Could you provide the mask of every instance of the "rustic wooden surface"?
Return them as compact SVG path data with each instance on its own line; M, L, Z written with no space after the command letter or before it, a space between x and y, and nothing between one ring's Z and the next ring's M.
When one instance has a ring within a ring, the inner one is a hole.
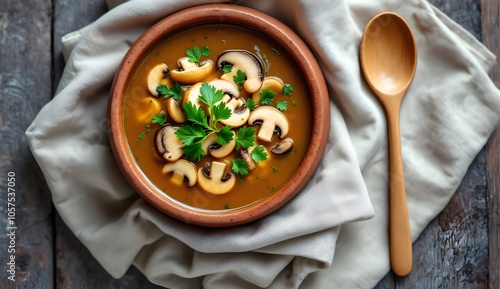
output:
M2 193L0 200L0 212L3 228L0 238L0 288L160 288L150 283L137 269L132 268L121 278L116 280L106 273L62 221L52 206L50 195L42 174L30 152L23 133L42 106L49 101L55 90L64 66L61 52L60 37L93 21L106 11L103 0L76 1L62 0L32 0L26 1L0 0L0 140L0 182ZM486 146L475 159L456 194L441 214L433 220L414 244L414 269L410 276L403 278L395 277L391 272L377 285L376 289L411 288L466 288L500 289L500 141L500 127L493 135ZM497 55L500 55L500 0L431 0L437 7L472 33ZM7 172L16 172L16 283L9 281L4 265L8 260L6 247L9 242L7 235L7 199L4 190L7 186ZM500 88L500 65L497 64L490 75Z

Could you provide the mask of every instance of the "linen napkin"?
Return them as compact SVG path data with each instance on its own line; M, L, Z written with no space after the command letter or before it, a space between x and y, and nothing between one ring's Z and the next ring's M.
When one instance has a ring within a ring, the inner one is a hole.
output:
M327 149L313 179L299 195L279 211L254 223L230 229L205 229L176 221L159 213L132 191L117 168L108 144L106 109L111 81L121 59L135 39L155 22L176 11L194 5L226 1L146 1L137 0L123 3L86 28L80 37L72 38L76 46L72 51L54 99L44 107L27 131L29 143L51 190L55 207L68 226L112 276L120 278L132 263L152 282L171 288L372 288L389 270L387 197L388 187L387 137L384 111L363 80L358 61L359 44L364 27L371 17L382 11L396 11L408 21L416 36L419 58L415 79L403 102L401 120L402 148L412 236L415 240L427 223L441 211L458 186L469 165L499 121L500 93L486 75L495 57L469 34L425 1L419 0L396 3L392 1L313 0L235 1L231 3L255 8L279 19L297 32L311 48L322 68L330 90L331 127Z

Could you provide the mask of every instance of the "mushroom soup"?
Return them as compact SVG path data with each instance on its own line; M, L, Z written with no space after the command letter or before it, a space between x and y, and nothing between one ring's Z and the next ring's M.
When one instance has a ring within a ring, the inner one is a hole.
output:
M191 27L172 35L154 48L135 70L126 91L124 113L125 131L130 150L142 172L160 190L175 200L197 208L215 210L239 208L262 200L279 190L293 175L299 166L307 149L312 130L312 112L304 77L284 49L256 32L239 26L207 24Z

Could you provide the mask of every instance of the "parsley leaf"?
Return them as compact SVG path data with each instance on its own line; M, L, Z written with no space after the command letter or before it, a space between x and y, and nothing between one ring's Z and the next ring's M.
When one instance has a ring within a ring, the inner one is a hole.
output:
M190 146L199 142L201 146L201 143L207 135L205 131L202 126L194 124L190 124L192 125L186 125L182 126L178 129L175 132L175 134L179 140L181 140L183 144L187 145L185 146Z
M252 146L254 143L256 138L255 135L255 129L251 127L242 127L237 131L235 142L236 140L236 149L238 149L241 147L246 148Z
M252 150L251 155L252 158L255 163L259 163L259 162L267 159L268 155L265 149L262 145L259 145Z
M166 123L167 118L166 114L162 113L154 116L153 115L152 122L153 123L157 123L162 126Z
M199 96L199 100L203 103L207 104L210 107L214 106L217 102L221 101L223 97L223 91L221 90L217 90L214 86L207 84L209 83L204 82L201 86L200 91L201 95Z
M232 127L230 126L223 126L218 133L216 142L218 143L216 144L224 145L228 143L232 140L233 140L233 136Z
M239 158L232 160L232 170L235 174L239 174L242 176L244 176L248 174L248 165L242 158Z
M236 84L243 84L245 81L246 80L246 76L244 72L240 69L239 69L236 74L236 75L233 76L233 79Z
M222 67L222 71L224 74L229 73L232 71L232 65L229 65L227 64Z
M165 95L164 96L168 94L169 90L167 86L163 84L161 85L160 85L156 88L157 92L161 95Z
M205 153L202 147L202 141L198 141L200 142L196 142L188 146L185 146L183 149L184 154L189 158L195 161L200 161L203 156L205 156Z
M263 104L268 104L272 103L274 97L276 93L275 92L271 90L266 88L267 89L262 90L259 95L260 99L260 102Z
M291 96L294 91L295 93L295 89L293 85L289 84L285 84L282 90L283 94L288 95L286 96Z
M277 101L276 104L276 108L281 111L286 111L288 107L288 102L286 101Z
M252 98L248 98L246 101L246 105L250 110L251 111L255 110L256 109L256 105L254 100Z
M201 54L206 57L208 57L210 55L210 51L211 52L209 47L205 45L201 47Z
M184 105L184 110L186 114L188 120L205 128L209 128L207 117L204 111L201 107L198 107L189 101Z
M232 114L231 109L227 107L226 103L224 102L219 102L219 104L217 105L212 106L211 111L212 116L214 125L218 121L222 120L226 120L230 118Z
M200 61L201 55L201 49L196 46L195 46L191 49L188 48L185 53L188 57L188 61L193 63L197 63Z
M169 90L167 94L166 93L165 98L169 97L173 97L176 101L182 98L182 95L183 91L182 87L179 83L175 83Z

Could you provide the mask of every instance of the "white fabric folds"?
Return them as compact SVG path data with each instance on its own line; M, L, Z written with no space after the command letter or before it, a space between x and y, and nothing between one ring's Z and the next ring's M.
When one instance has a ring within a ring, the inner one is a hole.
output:
M131 265L137 266L152 282L170 288L208 288L212 289L235 288L371 288L389 271L389 260L387 231L388 171L386 122L382 108L362 77L358 56L362 30L371 17L382 11L396 11L408 21L416 36L419 56L415 79L403 102L401 118L402 147L412 235L414 240L433 217L441 211L455 191L472 160L484 145L500 118L500 93L488 77L487 72L496 59L482 45L464 30L423 0L404 1L306 0L257 0L231 1L232 4L249 6L275 17L291 27L306 41L321 65L330 90L331 127L327 149L320 166L312 180L298 196L276 213L249 225L225 229L206 229L185 224L163 215L138 196L125 181L114 160L108 141L107 105L112 78L128 48L148 27L169 14L194 5L227 1L186 0L182 1L136 0L118 5L83 31L80 38L70 38L75 44L54 99L43 108L26 132L33 153L43 172L52 193L54 204L66 224L113 277L121 277Z

